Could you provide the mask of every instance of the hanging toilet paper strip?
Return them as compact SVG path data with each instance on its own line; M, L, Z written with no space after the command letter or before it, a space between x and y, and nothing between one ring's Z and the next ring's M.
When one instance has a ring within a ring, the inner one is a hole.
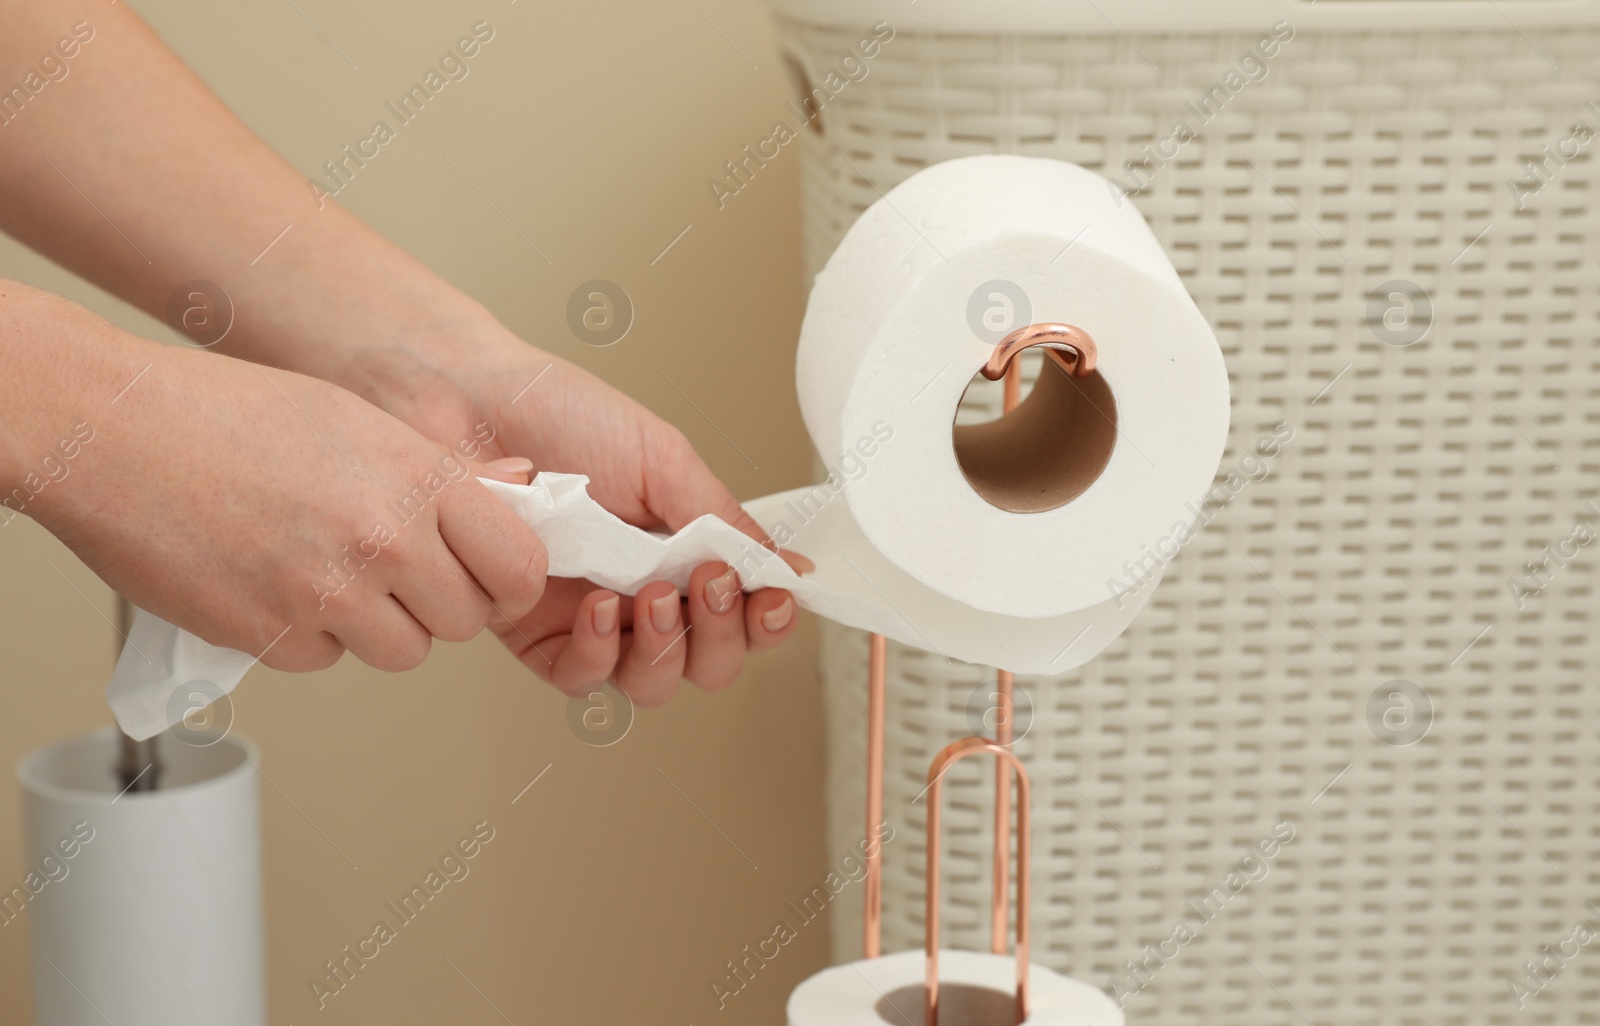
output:
M622 522L588 495L586 476L543 473L526 486L479 479L539 533L548 550L551 576L583 578L630 596L652 580L668 580L683 591L695 566L718 559L738 569L746 591L770 586L791 589L802 608L851 626L861 627L956 660L1012 667L1026 673L1066 672L1096 654L1125 628L1153 591L1154 580L1114 602L1041 621L980 614L924 586L887 561L860 535L843 503L825 485L775 494L745 506L762 526L817 562L817 570L802 577L753 539L714 516L703 516L668 538ZM216 694L211 688L189 686L200 680L229 693L255 661L251 655L210 644L141 609L136 611L129 637L106 693L120 727L135 739L145 739L175 724L195 703L183 699L193 692Z
M1172 539L1185 540L1226 445L1229 387L1218 343L1133 203L1099 175L1061 161L983 155L934 165L905 180L863 213L815 281L797 349L797 392L808 433L831 474L824 484L756 499L746 507L782 546L811 557L818 569L803 579L732 527L708 516L666 539L623 524L587 497L583 478L542 473L529 487L484 482L538 530L550 551L552 575L586 578L629 595L653 578L684 586L693 565L717 558L738 567L747 588L789 587L805 609L943 656L1027 674L1065 673L1109 646L1148 599ZM193 679L229 690L254 660L213 646L140 612L107 692L122 728L142 739L173 723L187 706L171 697ZM962 396L1007 335L1028 324L1067 325L1096 343L1094 370L1080 379L1046 363L1032 392L1009 415L986 424L955 424Z

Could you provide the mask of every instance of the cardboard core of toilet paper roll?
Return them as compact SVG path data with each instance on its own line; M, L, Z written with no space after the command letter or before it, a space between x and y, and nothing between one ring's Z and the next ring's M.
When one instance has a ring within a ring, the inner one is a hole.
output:
M1015 1026L1016 994L974 984L941 981L939 989L939 1026ZM873 1008L882 1020L895 1026L922 1022L926 998L926 985L918 984L898 988L883 996Z
M1105 470L1116 442L1116 402L1109 386L1098 370L1083 378L1073 378L1046 359L1032 390L1012 411L985 423L953 426L952 439L957 463L970 486L990 504L1009 512L1032 513L1056 509L1082 494Z

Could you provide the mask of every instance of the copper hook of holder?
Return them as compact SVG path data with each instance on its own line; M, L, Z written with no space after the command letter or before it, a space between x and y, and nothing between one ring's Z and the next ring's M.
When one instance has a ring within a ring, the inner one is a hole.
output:
M1097 363L1097 346L1087 332L1072 325L1050 322L1041 322L1020 328L1008 334L998 343L981 372L986 379L994 381L1004 378L1016 355L1027 348L1043 347L1050 358L1067 374L1077 377L1086 377L1094 371Z
M1027 1019L1030 924L1029 908L1030 794L1029 778L1019 758L1010 750L981 737L968 737L955 742L943 749L930 765L928 786L926 895L927 899L925 935L926 941L925 1026L937 1026L939 1001L938 955L939 950L940 900L941 784L944 775L955 763L972 754L992 753L1004 764L1009 764L1017 785L1017 850L1016 854L1017 902L1015 954L1017 962L1017 983L1015 995L1015 1020L1019 1025Z

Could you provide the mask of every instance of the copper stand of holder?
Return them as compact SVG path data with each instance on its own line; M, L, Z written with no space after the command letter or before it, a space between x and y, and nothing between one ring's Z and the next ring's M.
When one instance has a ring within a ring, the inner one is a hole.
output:
M957 761L974 754L987 753L997 756L997 771L1006 784L1014 774L1018 793L1017 814L1017 909L1015 955L1017 966L1015 1001L1015 1022L1021 1025L1028 1016L1028 980L1030 932L1029 895L1031 826L1029 817L1030 801L1030 782L1021 761L1010 749L981 737L969 737L948 745L933 761L928 771L928 790L925 946L926 954L925 1005L924 1026L937 1026L939 1011L939 978L941 803L942 777ZM1005 823L1006 830L996 835L996 852L1002 837L1009 836L1009 824ZM1003 937L995 953L1004 954Z
M997 674L995 741L971 737L946 749L935 762L935 768L959 745L969 746L948 759L951 763L982 743L1003 756L996 775L995 836L991 930L991 951L1004 954L1008 915L1012 775L1005 772L1004 761L1011 761L1019 788L1018 915L1018 954L1019 962L1018 1021L1025 1017L1025 988L1027 929L1027 777L1010 749L1013 740L1014 674L1001 670ZM1070 377L1088 377L1097 364L1097 346L1087 333L1072 325L1044 321L1015 330L1001 340L980 372L988 380L1004 380L1003 412L1010 413L1021 401L1019 353L1031 347L1042 347L1051 362ZM869 667L866 760L866 838L875 837L882 817L887 645L883 635L869 635ZM882 846L870 845L866 853L863 958L877 958L881 953ZM937 902L929 897L929 1026L935 1024ZM929 895L936 895L938 858L936 845L937 793L936 775L930 802Z
M867 761L866 838L875 838L882 818L883 794L883 761L887 642L884 636L871 633L869 641L869 679ZM880 844L869 843L866 849L866 873L864 883L864 958L877 958L881 953L881 919L882 853Z

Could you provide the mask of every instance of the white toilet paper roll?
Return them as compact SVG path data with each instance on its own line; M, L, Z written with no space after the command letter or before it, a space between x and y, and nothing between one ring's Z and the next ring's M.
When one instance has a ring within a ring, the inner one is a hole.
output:
M818 278L807 308L797 358L797 387L807 428L831 474L824 484L758 499L746 506L780 544L811 557L818 571L802 580L727 524L705 517L667 539L622 524L585 496L580 477L541 473L531 486L491 485L545 539L553 576L585 577L629 595L654 578L685 586L694 564L717 558L735 564L747 588L791 587L801 605L824 616L956 659L1023 673L1065 673L1102 651L1142 608L1161 573L1151 556L1191 526L1226 443L1228 382L1216 341L1132 203L1094 173L1059 161L985 155L934 165L900 184L864 213ZM162 730L187 706L170 698L194 678L229 691L253 662L141 613L107 691L120 725L138 739ZM1082 380L1045 365L1033 391L1013 413L988 425L954 426L961 395L1006 332L1048 320L1076 325L1097 340L1098 370Z
M817 449L830 466L878 424L891 425L895 435L845 493L854 519L875 549L930 588L979 610L1017 617L1050 617L1105 602L1108 581L1125 578L1124 564L1181 523L1188 525L1224 450L1228 425L1228 382L1219 346L1159 244L1131 202L1100 176L1062 161L983 155L934 165L898 186L857 220L816 280L798 347L797 380L802 412ZM970 380L1006 331L1037 322L1061 322L1086 330L1098 345L1098 381L1071 382L1047 369L1048 397L1037 390L1023 407L1051 403L1060 409L1033 411L1044 428L1072 433L1040 438L1023 419L1010 434L999 427L991 462L1020 459L1016 467L959 465L951 430L955 409ZM1051 505L1053 495L1077 495L1053 509L1018 513L1016 496L984 496L974 477L1024 473L1030 505ZM1083 487L1107 448L1110 462Z
M825 969L802 983L791 995L787 1008L788 1026L892 1026L923 1021L925 954L917 949ZM968 951L940 951L941 1023L947 1026L1011 1024L1017 963L1008 956ZM1103 990L1037 965L1029 966L1029 1026L1123 1026L1124 1014Z

